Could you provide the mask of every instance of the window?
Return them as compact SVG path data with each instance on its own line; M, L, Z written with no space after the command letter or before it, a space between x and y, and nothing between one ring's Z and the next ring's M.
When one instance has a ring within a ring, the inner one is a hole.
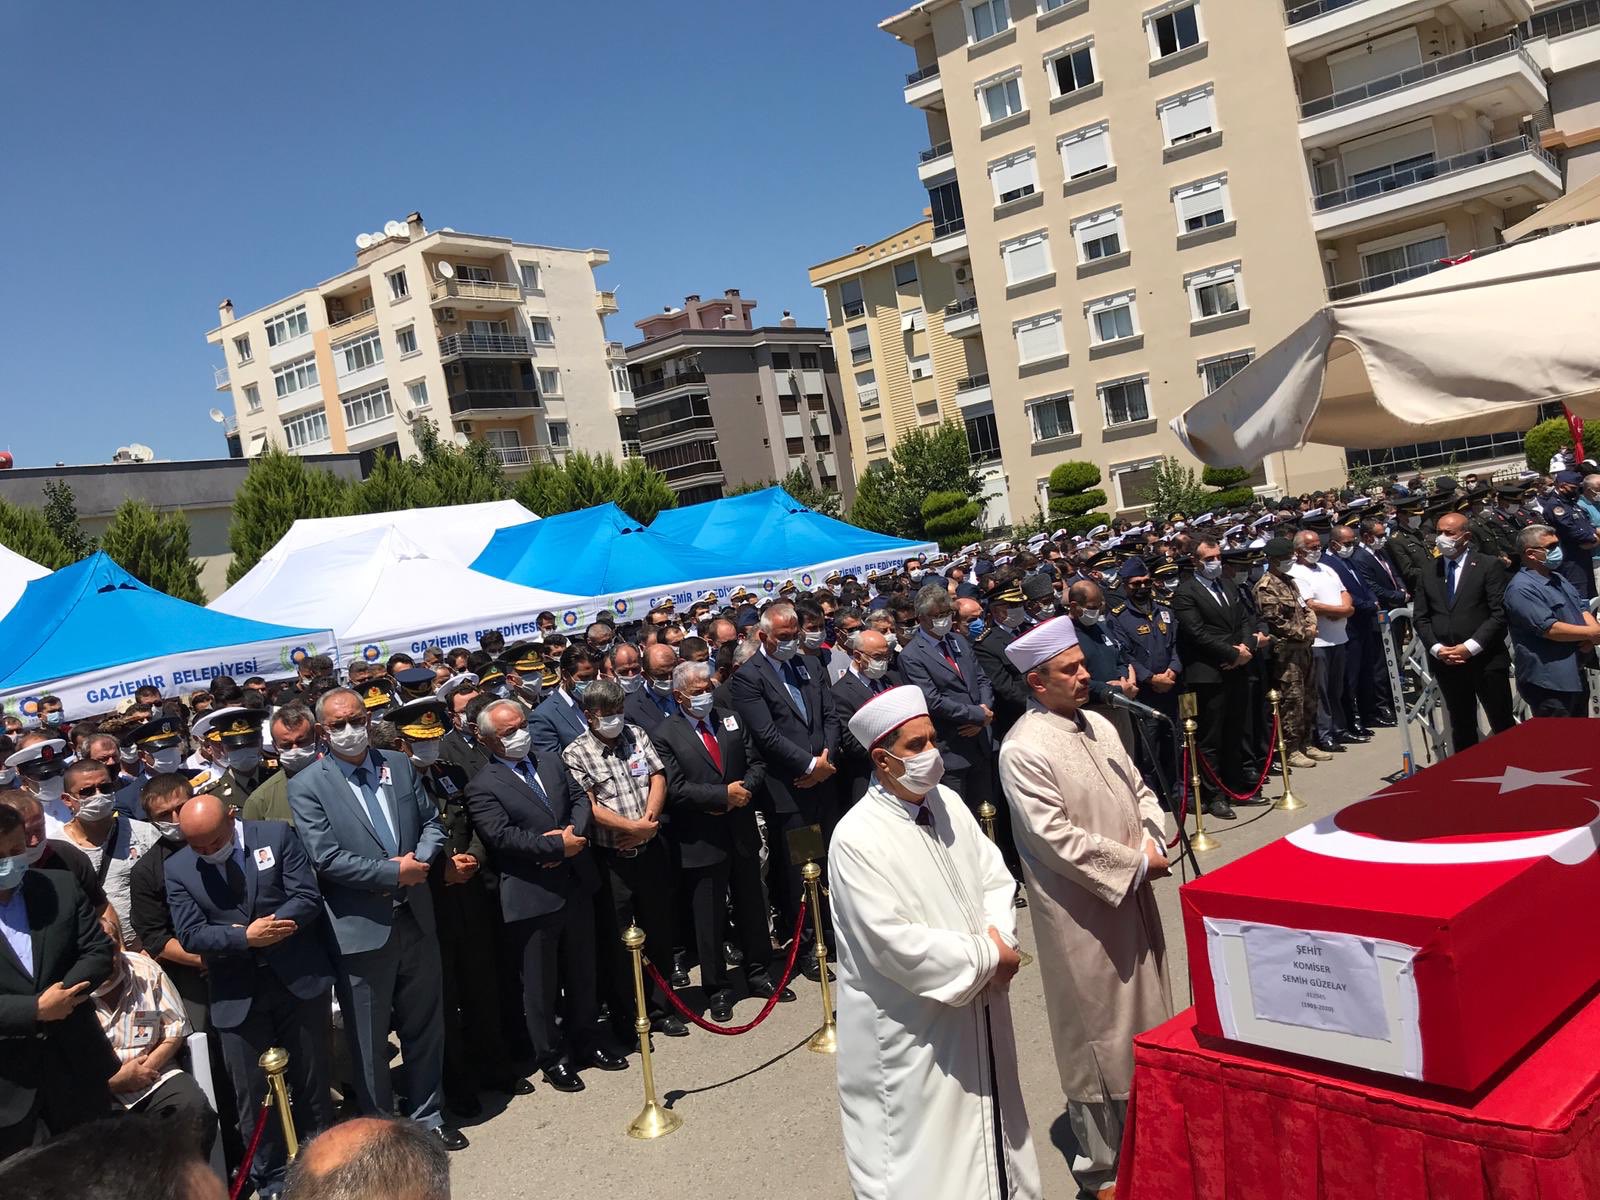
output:
M908 355L907 359L909 375L912 380L920 380L931 379L933 375L933 368L930 354L914 355Z
M1007 283L1013 285L1049 275L1053 270L1049 249L1047 232L1039 231L1002 244L1001 250Z
M521 262L519 266L519 274L522 290L535 292L540 290L540 269L537 263Z
M1014 73L1008 77L980 84L978 88L984 115L983 124L990 124L1004 120L1024 111L1020 74Z
M250 362L253 357L249 335L243 335L233 339L237 360L241 364Z
M244 393L248 411L252 413L260 413L262 405L258 386L251 384L244 387Z
M396 330L396 340L402 358L418 352L418 347L415 335L414 326L406 326Z
M491 269L487 265L475 264L455 263L454 268L457 278L466 282L489 283L494 282Z
M570 446L570 435L567 421L548 422L547 427L550 444L554 447L560 447L564 448Z
M1185 0L1178 4L1171 4L1146 17L1147 32L1150 40L1152 59L1161 59L1192 47L1202 40L1197 3L1193 0Z
M426 409L430 407L430 400L425 379L407 382L406 386L409 399L414 409Z
M1004 31L1010 27L1009 0L975 0L966 6L970 40L979 43Z
M819 369L819 358L816 352L801 352L799 356L800 368L803 370L815 370Z
M1203 87L1163 101L1158 106L1158 114L1162 124L1166 146L1172 147L1213 133L1217 126L1215 111L1213 85L1208 84Z
M952 182L928 189L934 236L938 238L964 230L964 212L957 184Z
M1363 277L1372 281L1380 287L1404 281L1428 273L1439 260L1449 256L1446 234L1442 233L1388 248L1374 249L1358 247Z
M860 279L849 279L840 284L840 300L845 321L865 316L865 308L862 285Z
M1119 509L1126 509L1147 506L1151 501L1151 489L1154 484L1156 471L1160 464L1160 460L1145 460L1147 461L1112 468L1111 474L1116 486Z
M865 325L849 329L848 334L852 364L861 364L870 361L872 355L870 345L868 329Z
M1070 48L1047 60L1047 69L1054 85L1056 96L1065 96L1092 85L1097 79L1091 40Z
M903 332L926 331L926 315L923 309L917 308L900 313L901 328Z
M786 453L790 458L803 457L805 453L805 446L803 437L786 437L785 442Z
M1002 457L995 414L990 411L966 416L965 421L970 460L974 462L991 461Z
M529 321L531 339L535 342L549 344L554 343L553 331L549 322L543 319L535 318Z
M775 351L771 353L772 366L775 371L788 371L791 366L791 355L787 352L781 352Z
M894 278L896 286L906 286L916 284L918 280L916 262L912 259L896 263L894 267Z
M539 367L537 371L538 379L538 389L542 395L551 396L560 396L562 389L562 383L559 369L553 368Z
M286 448L292 451L312 444L328 441L329 435L326 413L318 408L283 423Z
M386 278L390 291L392 301L403 300L409 296L409 287L405 270L401 269L387 274Z
M1034 441L1039 442L1072 435L1075 431L1071 402L1071 393L1062 393L1031 402L1028 407Z
M1084 307L1091 324L1091 340L1094 345L1100 345L1135 336L1138 332L1134 293L1130 292L1110 297L1091 302Z
M357 392L342 399L346 428L353 429L381 420L393 414L393 404L387 383Z
M519 430L513 428L493 428L485 431L485 440L486 444L496 449L517 449L521 447Z
M1097 388L1102 405L1106 427L1110 427L1149 420L1150 416L1147 392L1147 377L1141 376L1101 384Z
M266 325L267 338L269 346L278 346L309 333L309 324L305 305L301 305L268 318Z
M1038 189L1036 158L1032 149L992 163L988 167L997 204L1002 204L1034 194Z
M1245 350L1204 360L1198 364L1204 381L1204 387L1206 394L1213 392L1224 384L1253 360L1253 351Z
M376 330L353 341L344 344L336 348L335 354L339 356L340 374L348 374L371 367L383 361L383 353L380 336Z
M1082 178L1108 168L1111 164L1108 124L1103 123L1066 135L1059 143L1065 177L1069 181Z
M1061 313L1057 311L1016 323L1013 328L1017 343L1019 363L1024 365L1065 355L1064 334Z
M294 360L275 369L273 373L276 394L280 399L305 389L315 387L318 382L317 368L314 356L309 355L300 359Z
M1190 298L1192 320L1201 320L1240 311L1245 307L1242 286L1239 276L1239 263L1234 263L1186 276L1184 282Z
M856 373L854 377L859 406L863 409L877 408L879 401L879 396L875 371L869 370Z
M868 451L880 451L885 449L886 443L885 435L881 433L869 435L865 439L865 446ZM871 463L868 468L871 469Z
M506 336L510 334L510 326L507 320L474 320L468 319L467 324L468 335L475 337L483 337Z
M1226 175L1216 177L1174 189L1172 196L1180 235L1197 232L1224 224L1232 218Z
M1115 256L1125 251L1121 208L1113 208L1078 219L1070 225L1078 248L1080 264L1088 264Z

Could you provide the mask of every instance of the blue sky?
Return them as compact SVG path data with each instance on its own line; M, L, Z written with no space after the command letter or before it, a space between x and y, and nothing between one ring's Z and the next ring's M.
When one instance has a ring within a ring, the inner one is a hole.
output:
M81 5L14 0L0 13L0 35L11 49L0 90L9 117L0 140L0 219L11 234L0 286L0 345L7 367L0 389L0 444L23 466L106 461L120 444L146 442L163 458L221 457L226 449L206 410L231 405L210 385L219 354L203 340L224 295L246 312L353 264L353 236L419 209L430 226L612 251L600 285L621 289L610 335L631 340L633 321L687 295L737 287L760 302L756 319L776 322L784 308L820 324L822 300L806 279L808 266L915 221L927 199L914 170L927 127L900 95L912 53L874 26L899 5L868 0L617 0L611 4L482 3L461 7L402 3Z

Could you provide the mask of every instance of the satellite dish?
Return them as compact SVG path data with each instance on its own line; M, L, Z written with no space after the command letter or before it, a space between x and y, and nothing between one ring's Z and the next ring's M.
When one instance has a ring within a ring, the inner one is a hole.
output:
M219 424L223 424L226 418L220 409L214 407L209 410L210 419Z
M386 236L393 238L404 236L406 229L404 224L396 220L389 220L382 229Z
M364 250L371 247L375 241L370 233L362 233L357 235L355 242L359 250Z
M453 227L441 227L438 232L448 234L452 234L455 232Z
M453 440L458 446L465 447L470 444L470 439L467 434L457 431L453 436Z
M440 278L447 279L452 279L455 273L452 265L446 261L441 261L435 264L435 269L436 273Z

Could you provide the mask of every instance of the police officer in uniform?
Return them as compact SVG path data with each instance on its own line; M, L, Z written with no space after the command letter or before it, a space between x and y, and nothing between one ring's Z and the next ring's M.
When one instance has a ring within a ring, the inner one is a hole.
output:
M1390 523L1390 533L1387 547L1408 591L1414 595L1424 566L1432 559L1420 536L1420 517L1427 500L1422 495L1408 494L1394 498L1395 519Z
M131 780L117 791L114 807L126 820L146 820L141 800L143 782L159 774L183 771L183 753L179 724L174 717L162 715L135 727L123 734L121 742L122 749L137 751L138 770Z
M1157 772L1144 739L1136 739L1136 759L1153 791L1170 801L1163 784L1176 785L1178 767L1175 736L1181 666L1176 644L1177 628L1170 606L1155 597L1154 579L1145 560L1135 555L1122 563L1117 572L1122 596L1110 602L1109 629L1133 667L1138 690L1135 699L1167 714L1173 723L1146 722L1144 730L1161 766Z
M435 673L431 667L411 667L396 672L393 677L398 693L396 699L402 703L412 700L433 696Z
M227 807L241 813L249 796L278 770L277 761L264 754L260 710L242 707L228 707L213 710L195 722L191 729L191 735L197 745L207 745L214 773L210 781L201 785L197 793L217 796Z
M977 660L993 686L995 698L993 727L996 738L1001 739L1027 708L1030 693L1022 676L1005 655L1005 649L1029 625L1024 606L1025 597L1014 574L994 589L989 598L988 620L983 630L973 643Z
M1580 471L1560 471L1555 475L1553 488L1539 497L1538 501L1543 515L1543 522L1557 533L1562 553L1562 562L1558 570L1574 587L1584 602L1594 598L1593 553L1597 542L1595 527L1577 503L1584 479Z

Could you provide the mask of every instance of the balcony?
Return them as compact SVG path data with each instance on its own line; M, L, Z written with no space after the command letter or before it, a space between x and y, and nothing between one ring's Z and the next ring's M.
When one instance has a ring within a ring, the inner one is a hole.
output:
M344 318L331 324L328 329L330 340L337 343L350 337L377 328L376 309L370 309Z
M718 460L714 459L708 462L686 464L658 469L668 484L676 488L686 488L711 483L721 483L725 481L725 475Z
M981 325L977 297L970 297L950 303L944 309L944 329L948 335L959 337L981 336Z
M934 228L934 240L929 248L938 261L947 262L964 261L970 258L964 217L957 217L945 222L936 224Z
M1440 0L1287 0L1289 6L1286 13L1286 42L1291 57L1301 61L1315 59L1364 39L1421 22L1441 7ZM1512 7L1526 7L1526 0L1511 0ZM1496 15L1489 13L1486 18L1493 22Z
M215 390L224 391L231 389L230 372L227 366L214 368L214 384Z
M956 386L956 401L962 408L992 402L992 392L990 382L990 376L986 373L958 380Z
M624 459L633 458L643 458L642 444L638 441L624 439L621 444L622 446L622 454Z
M1302 103L1299 126L1302 143L1309 148L1327 147L1459 106L1493 121L1541 110L1549 99L1540 69L1515 34Z
M596 311L600 316L614 315L619 311L615 291L597 291L595 297Z
M934 62L907 74L904 92L905 102L920 108L943 110L944 101L938 63Z
M697 370L688 370L665 376L661 379L635 385L632 391L636 400L665 393L681 387L697 384L703 384L707 381L704 372Z
M430 306L435 308L448 306L468 311L500 311L521 306L523 294L519 286L509 283L448 278L431 280L429 287Z
M1409 219L1479 198L1488 198L1500 208L1554 199L1562 194L1561 173L1553 157L1531 137L1521 136L1445 159L1392 172L1314 197L1313 228L1320 238L1341 236Z
M449 360L462 357L504 357L527 358L531 355L530 340L522 335L499 334L467 334L448 335L437 340L441 360Z
M1452 266L1508 248L1510 244L1500 244L1473 250L1458 257L1445 258L1409 266L1400 270L1380 273L1330 287L1326 292L1330 301L1339 301L1369 294L1434 273Z
M952 144L948 141L925 149L920 153L918 172L919 179L925 182L936 177L953 171L955 167Z
M525 470L536 464L561 463L570 453L570 446L540 442L532 445L504 446L490 446L491 450L504 469L511 470Z
M640 439L652 452L680 442L696 440L699 435L708 433L714 436L716 431L714 419L710 415L697 414L653 426L639 428Z
M538 392L530 389L512 389L490 390L467 390L449 396L449 411L452 416L479 416L509 418L532 415L541 409L541 401Z

